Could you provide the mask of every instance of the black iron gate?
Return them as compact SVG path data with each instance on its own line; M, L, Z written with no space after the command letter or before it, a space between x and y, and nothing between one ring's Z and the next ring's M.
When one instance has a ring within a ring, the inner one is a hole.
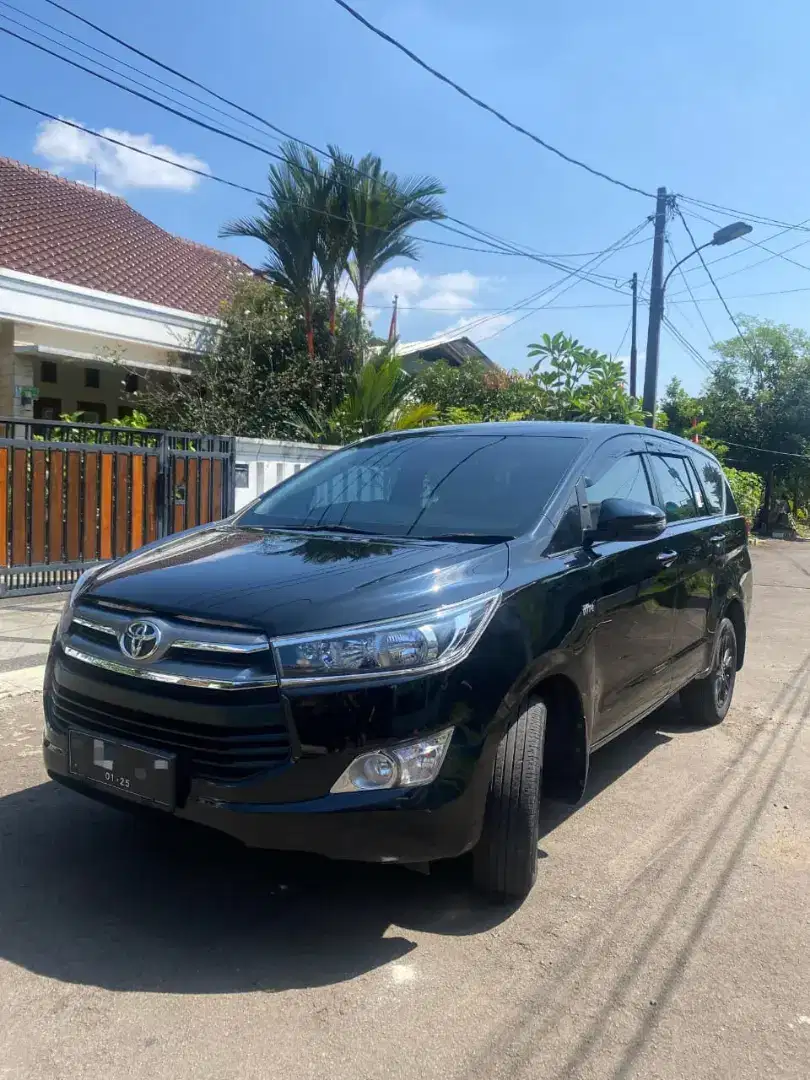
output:
M228 437L97 425L0 417L0 594L47 591L71 585L86 567L126 554L155 539L228 516L234 507L235 439Z

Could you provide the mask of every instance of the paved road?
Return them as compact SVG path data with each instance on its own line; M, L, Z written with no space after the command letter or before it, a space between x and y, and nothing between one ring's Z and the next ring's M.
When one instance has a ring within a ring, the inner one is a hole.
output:
M248 853L205 836L153 831L46 783L38 756L40 709L33 695L0 704L0 1077L198 1080L353 1077L478 1080L482 1078L704 1080L810 1076L810 748L806 718L810 707L810 546L774 544L757 551L755 610L749 658L732 712L720 729L694 732L675 708L662 711L595 757L589 801L572 815L548 806L541 844L539 885L521 909L508 916L474 902L452 873L429 879L406 871Z

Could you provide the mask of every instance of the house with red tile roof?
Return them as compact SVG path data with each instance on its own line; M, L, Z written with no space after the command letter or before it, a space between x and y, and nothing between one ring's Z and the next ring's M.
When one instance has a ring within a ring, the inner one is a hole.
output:
M125 199L0 156L0 415L49 419L81 410L88 421L107 421L136 408L139 379L184 368L181 356L195 353L216 323L217 315L240 277L252 272L239 258L170 234L134 210Z

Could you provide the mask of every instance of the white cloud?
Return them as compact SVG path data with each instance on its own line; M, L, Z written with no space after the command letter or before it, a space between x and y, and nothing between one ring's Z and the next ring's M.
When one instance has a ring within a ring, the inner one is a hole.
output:
M475 305L475 297L488 283L489 279L464 271L433 275L423 274L409 266L391 268L376 275L366 290L369 296L386 303L390 302L394 295L398 296L401 309L415 308L422 309L445 309L447 314L460 313Z
M211 170L206 163L193 155L181 153L168 146L155 143L151 134L135 134L106 127L99 133L134 147L167 158L169 162L158 161L66 125L58 121L49 120L40 125L33 150L48 160L51 170L64 176L79 167L96 168L99 178L106 187L118 190L129 188L152 188L191 192L198 184L201 178L176 166L172 162L207 173Z

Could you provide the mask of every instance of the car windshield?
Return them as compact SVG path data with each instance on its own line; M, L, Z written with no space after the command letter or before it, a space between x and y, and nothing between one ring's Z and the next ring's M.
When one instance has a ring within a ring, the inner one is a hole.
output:
M237 524L247 527L321 529L427 539L442 537L485 541L512 538L528 531L539 518L549 498L581 448L582 440L574 437L452 433L392 438L356 445L323 459L272 490L237 518Z

